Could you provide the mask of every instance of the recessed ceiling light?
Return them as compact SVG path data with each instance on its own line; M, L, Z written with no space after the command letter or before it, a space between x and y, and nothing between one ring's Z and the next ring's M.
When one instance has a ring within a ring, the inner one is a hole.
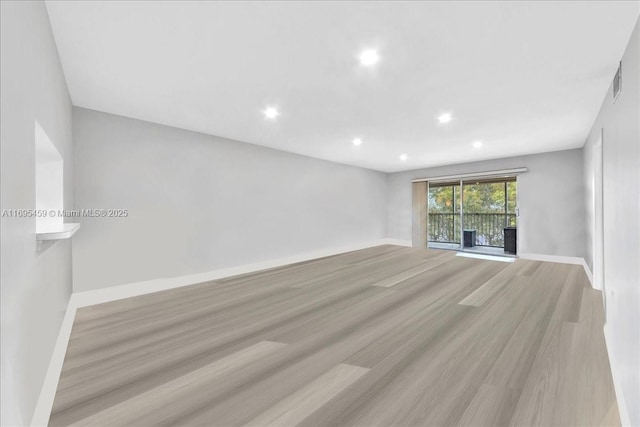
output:
M478 140L473 142L473 146L476 148L478 148L482 147L483 144L482 141Z
M352 140L353 144L353 145L358 146L362 144L362 140L360 138L356 138Z
M438 118L439 123L443 124L448 123L452 120L452 116L451 113L443 113L445 114L441 114Z
M266 118L270 119L274 119L278 117L279 115L279 111L274 107L268 107L264 110L264 114Z
M402 154L399 156L400 160L405 161L408 159L408 155L406 154Z
M360 63L365 66L371 66L376 64L379 60L380 59L378 54L377 51L372 49L367 49L369 50L364 50L359 56Z

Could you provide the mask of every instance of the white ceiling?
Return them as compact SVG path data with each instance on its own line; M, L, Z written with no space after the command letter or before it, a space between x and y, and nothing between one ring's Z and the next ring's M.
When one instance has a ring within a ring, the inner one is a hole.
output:
M590 129L640 12L640 1L501 2L228 2L144 1L138 2L50 1L46 4L74 105L238 140L334 161L388 172L437 165L580 147ZM365 48L376 48L382 60L372 69L361 66L356 56ZM268 106L277 106L281 114L276 121L265 120L261 112ZM453 121L444 127L435 120L443 112L453 112ZM357 136L363 140L358 148L350 142ZM473 148L474 140L483 140L483 148ZM398 159L405 152L409 160Z

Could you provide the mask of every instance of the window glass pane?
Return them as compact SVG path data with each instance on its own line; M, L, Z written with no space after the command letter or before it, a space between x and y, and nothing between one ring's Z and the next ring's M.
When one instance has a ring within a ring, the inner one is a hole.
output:
M515 183L502 181L496 182L472 182L463 184L464 229L475 234L475 246L481 246L504 247L504 227L516 225L515 214ZM509 203L509 197L513 198L513 203ZM513 213L509 213L510 205Z
M459 215L460 189L460 185L447 185L436 187L429 187L429 197L428 240L434 242L442 242L459 243L460 239L460 219Z

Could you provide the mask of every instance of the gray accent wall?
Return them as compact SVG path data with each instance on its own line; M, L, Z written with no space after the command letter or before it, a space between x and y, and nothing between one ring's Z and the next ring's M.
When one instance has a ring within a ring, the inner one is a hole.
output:
M64 208L73 208L73 164L71 103L44 2L20 2L0 1L1 55L0 83L1 111L0 129L1 149L1 209L35 209L35 121L39 123L55 145L64 160ZM72 288L71 240L57 241L39 249L36 240L34 217L11 218L6 216L1 219L1 376L1 425L29 425L40 391Z
M605 297L607 322L606 329L613 374L620 384L628 412L630 424L636 426L640 424L640 331L640 21L636 25L622 59L622 91L614 102L611 85L605 96L601 109L589 134L584 147L584 183L588 190L585 198L586 228L589 237L585 257L590 267L593 267L593 249L592 238L594 227L593 182L594 178L593 147L603 132L603 158L604 284L603 289Z
M222 138L74 107L73 114L76 172L76 205L82 209L128 209L127 218L81 218L82 229L74 238L74 291L82 291L158 278L179 276L274 259L383 238L386 233L386 177L384 173L339 164Z
M520 213L518 228L519 252L523 253L577 257L583 257L585 244L584 221L584 199L582 149L569 150L515 157L421 169L390 174L388 178L388 237L407 240L411 240L412 214L411 181L419 178L454 175L524 167L529 171L518 176L518 205Z

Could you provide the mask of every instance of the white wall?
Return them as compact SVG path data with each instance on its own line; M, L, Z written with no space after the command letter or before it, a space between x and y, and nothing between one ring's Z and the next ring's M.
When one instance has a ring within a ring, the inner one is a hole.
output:
M593 148L603 128L604 252L604 287L607 310L607 339L614 376L621 386L631 425L640 426L640 35L639 22L635 28L622 59L622 92L614 103L611 86L607 91L600 111L590 132L584 147L584 180L587 191L585 206L587 217L586 228L589 234L586 258L591 267L593 264L593 247L591 238L594 225L593 203Z
M73 114L76 172L76 205L80 208L129 209L128 218L81 218L82 230L74 239L74 292L163 277L179 276L261 261L281 258L306 252L385 238L386 177L383 173L329 162L221 138L74 107Z
M528 171L518 177L518 194L520 214L518 229L519 249L520 253L582 257L585 243L584 222L584 197L582 163L582 149L570 150L468 163L422 169L390 174L388 180L388 238L411 240L411 219L412 213L411 180L419 178L479 172L522 167L527 167Z
M71 129L71 105L44 3L40 2L1 2L0 3L1 53L0 87L1 107L0 129L1 149L1 209L35 209L35 121L40 124L64 159L64 206L71 209L73 202L73 159ZM18 218L2 217L1 222L1 378L1 425L27 425L31 419L71 290L71 242L63 241L48 245L38 251L35 234L36 218Z

